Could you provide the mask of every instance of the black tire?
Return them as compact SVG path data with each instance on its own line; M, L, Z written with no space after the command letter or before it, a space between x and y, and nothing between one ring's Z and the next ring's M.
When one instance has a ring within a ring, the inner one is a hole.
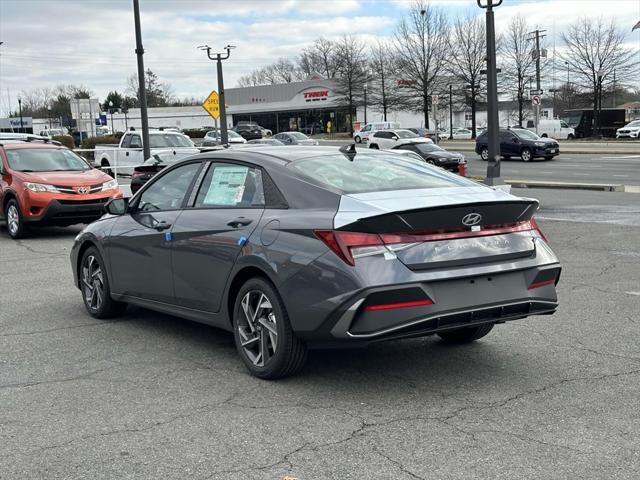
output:
M510 160L511 158L511 156L505 155L503 157L504 160Z
M545 156L545 158L544 156L545 160L549 161L553 159L555 157L553 156Z
M531 150L528 148L526 147L522 149L520 157L521 157L522 161L527 162L531 161L533 158L533 156Z
M545 133L544 132L541 136L541 138L546 138L549 136Z
M488 161L489 157L488 147L482 147L480 150L480 156L483 161Z
M290 376L301 370L305 363L307 354L307 349L305 344L295 337L290 325L288 314L280 296L275 288L269 281L259 277L248 280L240 289L236 298L233 313L233 329L235 342L238 353L251 375L265 379L275 379ZM255 313L253 322L249 319L250 313ZM245 315L243 304L247 306L248 315ZM262 314L261 318L255 318Z
M21 239L28 232L28 228L22 216L19 204L16 199L11 199L6 204L4 213L8 234L14 239Z
M488 324L484 324L474 327L467 327L446 332L438 333L438 336L445 342L451 344L462 344L471 342L480 339L490 333L494 326L494 324L490 323Z
M361 137L357 135L354 138L355 142L357 143L361 143L362 141Z
M568 134L568 135L567 139L569 140L573 140L575 138L573 134Z
M379 149L379 146L376 144L370 144L369 148L374 149Z
M110 287L105 267L105 263L96 247L90 247L84 253L81 260L79 271L79 279L82 296L85 307L89 314L95 318L100 319L107 319L119 316L125 312L127 304L113 300L111 297Z
M110 165L109 162L106 160L102 160L101 164L102 170L105 173L113 178L115 178L113 170L110 167L109 169Z

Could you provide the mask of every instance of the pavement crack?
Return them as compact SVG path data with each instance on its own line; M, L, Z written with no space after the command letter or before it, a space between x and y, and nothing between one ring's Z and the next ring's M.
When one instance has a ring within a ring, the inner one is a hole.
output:
M396 460L374 447L373 450L375 453L384 458L389 462L395 465L399 470L408 475L412 478L422 480L426 480L425 477L421 477L410 470L400 461Z

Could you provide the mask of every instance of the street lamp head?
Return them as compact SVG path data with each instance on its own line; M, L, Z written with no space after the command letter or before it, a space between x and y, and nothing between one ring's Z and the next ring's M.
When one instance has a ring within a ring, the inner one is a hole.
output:
M211 48L207 45L201 45L196 47L198 48L196 49L204 50L208 50Z
M227 50L235 49L237 47L233 45L228 45L224 48Z

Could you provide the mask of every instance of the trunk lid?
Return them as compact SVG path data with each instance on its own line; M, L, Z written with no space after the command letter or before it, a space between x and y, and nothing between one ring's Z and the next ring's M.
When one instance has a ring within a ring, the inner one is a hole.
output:
M337 230L378 234L386 246L400 261L413 270L459 266L531 256L535 253L536 226L530 222L538 206L538 201L531 199L519 198L501 191L479 186L366 193L343 196L333 224Z

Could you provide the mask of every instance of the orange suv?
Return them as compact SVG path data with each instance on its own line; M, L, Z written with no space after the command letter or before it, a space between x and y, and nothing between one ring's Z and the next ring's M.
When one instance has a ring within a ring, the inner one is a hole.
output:
M10 236L15 239L24 235L30 225L53 225L66 226L79 223L89 223L101 217L104 213L104 204L112 198L123 197L115 179L100 170L93 168L82 158L57 142L37 137L25 136L15 138L0 136L0 213L4 218Z

